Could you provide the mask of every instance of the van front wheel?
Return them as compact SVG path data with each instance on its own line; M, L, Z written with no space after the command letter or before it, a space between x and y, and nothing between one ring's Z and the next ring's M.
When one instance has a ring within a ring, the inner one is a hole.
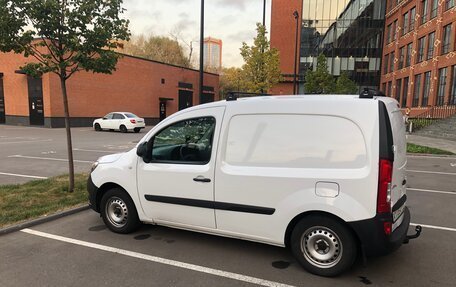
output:
M126 193L125 191L119 188L113 188L104 194L101 200L101 206L100 210L102 218L105 224L111 231L124 234L132 232L139 228L141 224L134 204L130 197Z
M330 277L339 275L351 267L356 259L357 251L356 241L352 233L342 224L336 220L329 217L311 215L302 219L295 227L292 233L291 240L291 249L294 256L305 269L311 273L322 276Z

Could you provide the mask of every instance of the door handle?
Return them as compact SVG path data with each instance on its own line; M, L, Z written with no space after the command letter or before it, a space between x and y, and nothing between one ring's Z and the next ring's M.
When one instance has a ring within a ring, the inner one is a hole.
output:
M211 179L203 177L204 176L199 176L192 179L197 182L202 182L206 183L211 182Z

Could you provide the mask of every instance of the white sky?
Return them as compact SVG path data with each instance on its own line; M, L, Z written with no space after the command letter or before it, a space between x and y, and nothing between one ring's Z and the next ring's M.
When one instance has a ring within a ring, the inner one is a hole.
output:
M168 36L172 33L180 32L181 39L188 43L193 40L193 54L197 59L199 52L200 10L201 0L124 0L124 6L127 10L125 16L130 22L130 29L132 34L147 34ZM243 62L239 49L244 41L251 44L256 33L256 22L262 22L263 0L205 0L205 37L209 36L223 40L222 55L222 65L226 67L235 66L241 66ZM267 0L266 17L266 26L269 30L271 0Z

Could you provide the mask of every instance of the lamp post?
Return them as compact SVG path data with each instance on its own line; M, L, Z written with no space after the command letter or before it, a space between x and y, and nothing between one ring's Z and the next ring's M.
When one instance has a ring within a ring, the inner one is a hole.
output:
M264 0L263 3L263 25L265 28L265 24L266 10L266 0Z
M293 15L296 21L296 34L295 45L294 66L293 85L293 94L296 95L297 93L296 87L297 77L297 71L298 45L298 41L299 23L299 15L298 11L294 10Z
M204 0L201 0L201 10L200 31L200 58L199 85L199 94L200 92L199 99L199 103L201 103L202 98L203 94L203 90L204 72L204 21Z

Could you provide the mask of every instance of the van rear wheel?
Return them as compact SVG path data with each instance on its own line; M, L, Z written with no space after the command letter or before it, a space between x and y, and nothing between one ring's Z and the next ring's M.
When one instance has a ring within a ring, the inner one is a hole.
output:
M119 188L113 188L105 193L101 199L100 212L103 220L105 224L108 228L114 232L123 234L130 233L136 230L140 227L141 223L138 216L137 211L133 202L129 196L127 195L125 191Z
M291 249L294 256L304 268L311 273L322 276L330 277L339 275L350 268L353 264L357 255L357 248L355 239L352 233L345 226L335 219L328 217L311 215L302 219L295 227L291 236Z

